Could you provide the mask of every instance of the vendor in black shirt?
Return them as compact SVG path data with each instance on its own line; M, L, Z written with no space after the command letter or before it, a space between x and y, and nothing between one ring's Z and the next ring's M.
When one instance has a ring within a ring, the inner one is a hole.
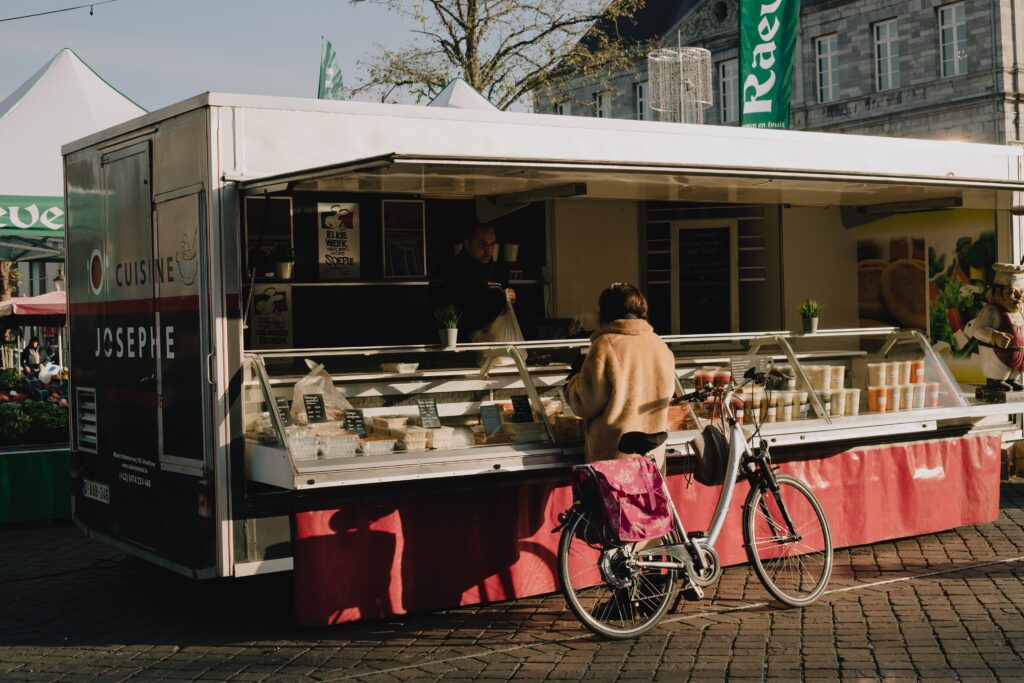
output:
M496 240L495 229L479 224L464 239L463 248L432 280L434 306L453 305L459 308L462 314L459 324L459 341L493 341L485 331L486 327L506 309L506 302L515 303L515 291L508 287L507 271L499 264L494 263Z

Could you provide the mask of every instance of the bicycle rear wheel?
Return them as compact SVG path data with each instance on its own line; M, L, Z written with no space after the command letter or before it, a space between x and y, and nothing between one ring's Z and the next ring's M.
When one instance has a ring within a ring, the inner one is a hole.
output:
M744 535L747 553L757 575L770 594L778 600L790 606L805 606L817 600L824 591L830 578L833 562L833 549L829 526L820 504L807 485L797 478L785 474L776 476L779 487L778 493L774 493L765 485L752 488L744 507Z
M600 541L601 534L586 515L578 515L563 530L559 545L558 568L561 590L571 610L584 625L596 634L611 639L621 639L637 637L654 627L663 616L674 593L677 573L676 569L630 567L627 562L635 555L630 547L611 546ZM663 555L649 559L668 560Z

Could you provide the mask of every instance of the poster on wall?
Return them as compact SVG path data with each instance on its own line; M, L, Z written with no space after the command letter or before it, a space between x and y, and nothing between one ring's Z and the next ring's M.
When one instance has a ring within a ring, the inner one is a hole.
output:
M857 240L858 304L861 327L892 326L917 329L925 333L928 325L928 279L925 243L925 238L905 235L865 237Z
M986 297L997 252L995 230L979 230L972 233L941 233L929 244L929 334L934 350L942 356L958 381L971 384L983 384L985 380L981 368L978 343L971 335L972 322L986 303Z
M259 349L282 348L293 348L290 285L257 285L253 290L250 314L250 326L253 348Z
M358 278L360 274L360 244L359 207L357 203L317 203L318 227L318 257L320 278Z

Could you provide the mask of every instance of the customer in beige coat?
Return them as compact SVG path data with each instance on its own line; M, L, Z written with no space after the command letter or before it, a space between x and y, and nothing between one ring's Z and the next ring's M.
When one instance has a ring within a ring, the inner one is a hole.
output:
M645 297L635 286L617 283L602 292L599 299L599 318L601 326L591 337L592 344L579 372L567 381L566 397L573 411L585 421L586 431L585 453L588 462L629 456L618 451L617 446L622 435L631 431L652 433L666 430L669 402L675 390L675 364L673 354L646 320L648 308ZM655 453L659 466L664 470L665 457L663 445Z

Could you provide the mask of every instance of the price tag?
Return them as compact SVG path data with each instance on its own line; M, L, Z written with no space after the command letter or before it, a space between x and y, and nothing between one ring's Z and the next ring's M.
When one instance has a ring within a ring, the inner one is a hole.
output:
M480 410L484 433L490 435L502 433L503 429L501 421L500 408L496 405L482 405Z
M434 398L418 398L417 402L420 418L420 423L423 428L438 428L442 426L438 413L436 401Z
M347 409L344 411L346 430L356 434L360 437L367 437L364 418L362 411L354 409Z
M326 421L326 413L323 395L319 394L303 394L303 401L308 423L322 423Z
M511 399L513 406L513 412L512 421L519 423L534 422L533 412L529 397L526 395L513 395Z
M290 414L290 404L288 399L284 397L276 397L275 399L276 409L283 425L286 427L292 425L292 420Z

